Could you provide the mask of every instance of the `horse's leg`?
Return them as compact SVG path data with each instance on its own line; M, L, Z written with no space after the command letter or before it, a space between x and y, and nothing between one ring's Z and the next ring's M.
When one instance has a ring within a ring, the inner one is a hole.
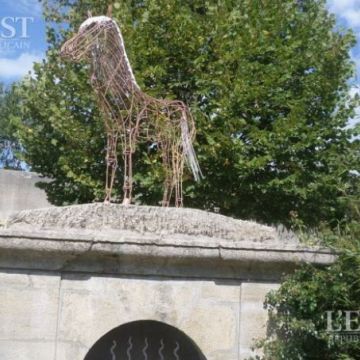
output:
M175 188L175 207L183 207L183 181L184 159L185 154L183 146L184 147L182 139L183 134L182 133L181 121L184 116L184 111L181 107L176 109L177 118L179 122L178 121L176 134L179 136L181 140L177 139L174 139L173 147L172 151L173 155L173 169Z
M109 159L110 159L110 134L107 134L107 148L106 146L107 151L105 161L106 159L106 170L105 189L105 197L104 201L105 203L109 203L111 201L111 197L110 178L110 169L111 167Z
M133 177L132 166L132 161L133 147L132 142L134 139L132 138L133 134L132 129L131 131L130 129L129 134L124 134L127 138L124 145L123 157L124 159L124 181L123 190L124 192L123 205L130 205L132 200Z
M112 131L108 132L107 139L107 147L106 162L107 166L106 171L106 186L105 193L106 191L105 203L111 202L112 189L114 183L117 166L117 141L118 136L117 132Z
M183 179L184 161L184 157L182 151L179 149L178 148L179 152L178 173L178 196L179 202L175 205L178 207L183 207Z
M124 196L123 201L123 205L130 205L131 203L132 186L131 165L132 158L131 155L131 149L127 148L126 147L123 154L124 162L124 181L123 190Z
M165 141L161 145L162 155L163 165L165 173L165 178L163 187L164 189L162 204L163 207L167 207L170 205L170 201L172 193L172 187L173 183L172 174L172 170L170 164L170 150L168 145Z
M183 167L183 157L180 147L175 144L174 143L172 152L173 160L173 172L175 191L175 206L178 207L183 207L183 191L182 187Z

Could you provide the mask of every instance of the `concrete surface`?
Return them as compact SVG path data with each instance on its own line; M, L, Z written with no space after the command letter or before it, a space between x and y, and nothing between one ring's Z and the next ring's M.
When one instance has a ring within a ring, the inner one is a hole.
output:
M39 177L36 173L1 169L0 170L0 221L5 219L12 213L25 209L29 209L47 207L51 206L47 200L45 192L34 185L40 181L44 181L44 179Z

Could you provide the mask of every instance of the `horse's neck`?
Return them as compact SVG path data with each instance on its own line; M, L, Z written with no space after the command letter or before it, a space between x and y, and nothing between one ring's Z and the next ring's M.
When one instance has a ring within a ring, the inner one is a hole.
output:
M109 44L109 46L113 46L113 49L109 49L108 56L109 63L112 64L112 72L110 75L115 82L120 82L122 87L124 91L129 92L140 90L136 80L127 55L123 38L120 30L115 21L113 27L109 31L115 32L112 34L116 40L114 44Z

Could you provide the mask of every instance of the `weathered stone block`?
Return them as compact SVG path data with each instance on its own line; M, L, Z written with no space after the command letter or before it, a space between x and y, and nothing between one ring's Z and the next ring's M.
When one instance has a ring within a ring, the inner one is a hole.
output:
M140 320L153 320L167 324L183 332L198 345L207 360L240 360L252 355L251 346L266 334L267 313L262 306L267 292L278 287L282 273L292 271L299 263L310 262L318 265L330 264L336 256L327 249L305 247L295 239L281 239L275 229L250 222L244 222L192 209L165 209L146 207L90 204L82 206L25 211L11 218L6 229L0 231L0 327L0 360L83 360L90 349L103 335L124 324Z
M262 283L242 283L241 287L240 318L240 343L239 341L240 348L239 352L240 354L240 359L247 359L250 355L254 356L256 354L251 349L255 342L265 337L266 335L267 313L263 306L267 292L278 288L280 284Z
M24 340L45 341L54 341L56 334L58 303L59 283L59 277L46 275L35 276L23 274L2 273L0 277L0 339L7 340Z
M48 342L44 340L40 341L27 341L5 340L0 340L0 356L1 360L46 360L53 359L55 354L55 341Z

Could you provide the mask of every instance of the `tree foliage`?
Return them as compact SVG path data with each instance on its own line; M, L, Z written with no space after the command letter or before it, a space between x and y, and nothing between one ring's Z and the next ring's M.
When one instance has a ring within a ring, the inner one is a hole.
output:
M335 243L337 251L340 255L337 261L332 265L326 268L319 269L309 265L304 266L294 274L287 277L278 291L273 291L267 295L266 306L269 312L268 338L262 341L257 345L264 350L264 356L256 359L273 360L291 359L296 360L353 360L360 359L360 342L356 335L351 339L350 333L346 331L346 318L345 311L358 312L360 303L360 225L359 214L357 223L350 224L345 233L328 236L327 243ZM360 318L353 313L350 328L356 330L360 328ZM342 333L330 333L329 329L341 329ZM327 311L331 311L331 321L329 327ZM354 331L355 335L360 333ZM340 335L344 338L336 337Z
M26 164L22 161L22 148L19 142L16 134L19 121L21 117L21 112L19 108L20 98L15 86L6 87L5 85L0 83L0 169L3 168L9 169L22 170L27 168Z
M198 127L197 150L202 169L206 177L200 184L194 184L188 174L184 185L186 205L212 210L217 207L224 214L271 223L295 221L315 226L323 221L336 222L345 219L347 206L343 195L353 195L357 176L350 171L359 167L358 141L350 142L354 132L344 127L353 114L357 100L350 100L348 83L354 68L349 58L349 50L355 42L352 32L335 30L335 17L328 13L323 0L241 0L117 0L114 5L113 16L120 24L131 63L140 86L152 96L182 99L191 107ZM24 120L20 134L27 151L26 155L34 170L55 180L44 186L55 204L95 201L103 198L105 139L101 116L98 112L89 82L87 66L64 63L59 57L59 46L86 19L88 9L95 15L105 13L110 0L61 0L54 2L46 0L49 49L46 60L35 67L36 77L28 80L22 85ZM135 192L140 203L155 204L162 189L157 155L144 145L137 150ZM66 30L59 31L55 22L70 24ZM121 166L117 176L121 182Z

